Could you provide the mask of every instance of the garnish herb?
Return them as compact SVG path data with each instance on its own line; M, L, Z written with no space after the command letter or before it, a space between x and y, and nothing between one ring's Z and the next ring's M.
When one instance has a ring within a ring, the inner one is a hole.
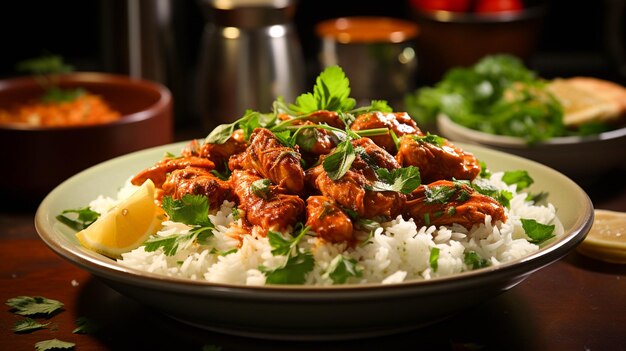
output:
M439 114L444 114L457 123L466 127L492 134L509 135L523 138L530 144L553 137L571 134L563 125L563 109L560 103L546 88L546 82L524 66L523 62L514 56L506 55L492 55L484 58L471 67L455 68L447 72L441 81L431 87L421 88L405 96L405 106L410 115L420 124L432 123Z
M493 198L506 208L510 208L510 201L514 195L510 191L506 190L500 190L482 179L478 178L472 182L472 187L479 193Z
M464 263L472 269L477 269L489 266L491 262L483 258L477 253L474 251L469 251L464 253Z
M435 203L439 203L443 204L449 201L456 191L455 187L448 186L444 185L437 186L426 186L424 187L426 199L425 202L429 204Z
M335 284L342 284L346 282L348 278L353 277L362 277L362 268L358 266L356 260L345 256L340 254L335 257L331 262L325 276L329 277L333 282Z
M15 333L28 333L36 330L45 328L46 326L50 324L50 322L45 324L42 324L31 318L27 318L20 320L16 321L14 325L13 330Z
M480 164L481 170L479 176L482 178L488 179L491 177L491 173L487 167L486 163L482 162L484 161L479 161L479 166Z
M92 210L88 207L83 208L63 210L58 216L57 214L56 219L62 223L77 231L81 231L89 226L99 218L100 214ZM67 214L75 214L74 218L67 216Z
M45 351L55 349L72 349L75 347L75 343L63 341L55 338L56 339L52 339L38 342L35 345L35 349L38 351Z
M553 233L556 225L548 225L542 224L533 219L526 219L522 218L521 220L523 229L527 235L531 238L530 242L538 245L555 236Z
M408 194L417 188L421 183L420 173L418 168L413 166L395 169L390 171L385 168L379 168L375 170L378 177L378 181L373 182L371 190L376 191L393 191Z
M518 170L514 171L508 171L504 173L502 177L502 181L506 183L507 185L511 185L516 184L516 189L519 190L525 189L535 182L532 178L531 178L526 170Z
M216 169L211 170L210 173L212 174L221 180L223 180L225 181L229 179L232 173L228 167L224 167L223 171L220 171Z
M438 262L440 251L441 250L437 247L433 247L430 251L429 262L430 267L432 268L433 272L436 272L438 268Z
M440 147L444 146L445 144L446 139L442 137L437 135L431 134L428 132L427 134L422 136L416 135L411 135L410 137L414 140L418 142L425 143L429 143L434 145Z
M72 333L77 334L92 334L97 331L98 328L96 324L91 320L85 317L80 317L75 320L75 323L76 327L72 332Z
M339 144L331 154L324 158L322 164L330 179L337 180L341 178L350 168L353 162L356 158L355 152L350 140L345 140Z
M59 301L39 296L32 297L28 296L19 296L8 300L7 300L6 304L14 309L16 314L27 316L42 314L51 315L62 308L65 305Z
M350 97L350 90L349 81L342 69L337 66L328 66L317 78L312 93L306 93L302 94L296 98L296 103L289 106L291 110L301 113L311 113L319 110L340 111L348 111L353 109L356 105L356 101Z
M266 273L266 284L303 284L306 279L306 275L314 268L314 259L312 254L307 251L301 252L297 246L309 230L311 228L300 223L296 227L295 232L297 233L292 239L285 239L279 232L269 231L268 236L269 242L272 248L272 254L286 256L286 259L282 265L273 269L269 269L263 266L258 267L260 271Z
M536 204L540 203L546 200L549 194L548 192L543 192L543 191L536 194L528 194L525 200L533 203Z
M18 63L16 67L18 71L27 72L31 73L40 86L45 90L43 95L40 101L51 103L59 103L72 101L86 93L84 89L79 88L71 89L60 89L57 84L55 75L72 72L74 68L70 65L65 64L61 56L53 55L47 55L41 57L22 61Z
M163 197L163 208L169 216L170 220L182 223L192 227L189 233L183 234L178 233L163 237L154 237L147 240L145 244L145 251L152 252L162 247L165 254L169 256L173 255L181 248L185 248L195 242L202 244L206 244L208 238L213 235L213 231L215 227L208 217L208 212L209 208L207 196L186 194L181 200L174 200L169 196Z
M262 179L252 182L250 191L251 190L254 195L260 198L267 199L268 196L270 192L270 187L271 181L268 179Z

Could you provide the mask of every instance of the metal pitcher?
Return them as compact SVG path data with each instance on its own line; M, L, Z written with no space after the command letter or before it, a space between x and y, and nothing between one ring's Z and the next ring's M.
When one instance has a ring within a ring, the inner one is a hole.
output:
M303 92L306 72L301 46L291 19L295 10L295 2L288 0L202 0L200 4L207 19L203 36L200 54L196 102L203 125L207 132L217 125L238 119L249 109L265 112L271 111L272 103L280 95L288 102L293 102L298 95Z

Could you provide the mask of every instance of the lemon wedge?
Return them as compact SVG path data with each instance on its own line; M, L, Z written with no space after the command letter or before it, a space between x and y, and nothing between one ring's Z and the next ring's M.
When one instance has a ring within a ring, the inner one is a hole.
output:
M101 216L88 227L76 234L79 241L84 247L112 258L119 258L122 253L128 252L138 247L151 235L159 230L166 214L154 201L155 185L149 178L130 196L118 204L109 211Z
M590 257L612 263L619 263L626 264L626 212L621 212L599 209L595 209L595 219L591 229L584 241L577 247L578 252Z

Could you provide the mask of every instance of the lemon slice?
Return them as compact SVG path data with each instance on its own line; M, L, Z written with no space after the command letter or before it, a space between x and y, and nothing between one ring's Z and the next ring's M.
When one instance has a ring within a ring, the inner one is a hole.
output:
M578 246L577 250L584 255L597 259L613 263L619 263L626 264L626 213L624 212L596 209L595 212L595 219L592 228L583 242Z
M112 258L118 258L123 253L128 252L138 247L151 235L158 231L164 218L164 212L154 201L155 185L149 178L130 196L118 204L109 211L101 216L90 226L75 235L83 246L87 248Z

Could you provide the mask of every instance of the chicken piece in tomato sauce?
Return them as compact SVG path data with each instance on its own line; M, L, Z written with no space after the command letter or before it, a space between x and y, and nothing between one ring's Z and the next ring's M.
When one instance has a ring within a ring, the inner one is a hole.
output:
M398 138L404 135L409 134L422 135L421 131L417 126L413 119L405 112L390 113L378 112L372 112L359 115L352 124L350 128L355 131L379 128L387 128L395 134ZM371 136L370 137L374 143L393 154L397 153L397 148L393 138L389 133L385 135Z
M250 143L245 151L230 158L229 163L230 170L241 169L247 169L256 171L261 176L270 180L275 184L287 190L291 193L298 194L302 192L304 188L304 171L301 164L301 156L297 150L283 145L268 129L260 128L256 128L250 138Z
M302 217L305 207L305 203L299 196L283 193L284 189L270 183L269 180L260 176L251 170L234 170L229 181L234 192L238 200L240 210L244 212L246 220L252 225L261 227L267 233L268 230L282 230L294 225Z
M238 154L246 150L248 144L244 136L243 130L239 129L234 131L232 135L222 144L206 143L201 144L196 140L191 141L183 150L181 154L184 157L195 156L210 159L215 165L215 167L221 171L227 168L228 161L231 156Z
M421 178L423 183L428 183L440 180L472 180L477 177L481 170L480 163L472 153L463 150L457 147L444 138L434 135L405 135L400 140L400 147L396 156L397 161L404 167L411 166L415 166L419 168Z
M131 184L139 186L144 183L147 179L151 179L157 188L161 188L163 184L166 180L169 173L179 169L183 169L190 167L200 168L209 171L215 169L215 164L210 160L202 157L194 156L189 156L187 157L165 157L154 165L139 172L131 180Z
M307 197L306 216L306 226L310 226L312 231L316 233L319 237L328 242L340 243L341 242L351 242L354 240L353 235L353 225L351 219L328 197L316 195Z
M297 125L307 121L311 122L315 124L325 124L337 128L344 130L345 124L337 112L333 111L323 110L319 110L306 115L296 116L292 116L285 114L280 114L278 117L280 120L285 121L292 119L297 118L297 120L293 120L292 125Z
M375 218L380 217L393 218L400 214L405 200L404 194L393 191L376 191L370 190L373 182L377 180L375 168L384 168L391 170L400 167L396 160L390 154L367 138L361 138L351 142L356 153L356 157L348 171L339 179L333 180L324 169L322 163L307 170L307 182L323 195L331 199L339 205L356 213L362 218Z
M414 220L418 227L426 225L445 226L457 223L469 230L475 225L484 223L487 215L491 216L491 224L498 221L507 222L503 206L493 198L479 193L470 186L464 182L456 181L440 180L429 184L420 186L407 196L405 214Z
M163 184L161 197L166 196L170 196L175 199L182 199L186 194L195 195L202 195L208 197L209 209L215 209L220 207L225 200L234 201L235 198L229 183L218 178L205 169L193 167L186 167L188 168L174 170Z

